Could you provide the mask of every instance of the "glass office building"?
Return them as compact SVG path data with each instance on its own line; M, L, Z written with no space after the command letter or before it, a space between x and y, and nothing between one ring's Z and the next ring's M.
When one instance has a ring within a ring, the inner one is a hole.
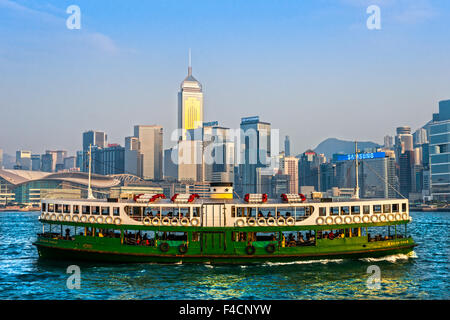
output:
M450 100L448 100L439 102L439 113L437 119L430 125L430 140L429 144L430 162L431 188L431 194L434 200L442 201L446 201L450 200Z

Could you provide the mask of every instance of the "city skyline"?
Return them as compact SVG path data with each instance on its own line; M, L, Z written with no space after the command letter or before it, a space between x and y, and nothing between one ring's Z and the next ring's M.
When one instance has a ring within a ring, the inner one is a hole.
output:
M418 1L412 5L406 1L384 1L342 0L333 5L328 1L301 3L286 1L281 5L275 1L258 2L250 1L245 4L177 1L142 3L99 2L76 1L82 13L81 30L69 30L64 26L68 15L65 10L70 3L50 1L38 4L27 1L0 0L3 42L0 48L0 90L5 93L0 100L2 112L0 131L4 153L11 154L20 149L41 153L47 149L66 149L73 155L81 143L79 133L91 129L108 132L110 141L123 144L132 127L139 124L160 124L168 134L177 127L177 94L179 83L185 76L188 49L192 48L194 76L204 85L204 121L221 120L221 125L238 129L240 118L255 115L270 121L273 127L280 129L280 137L290 135L292 154L299 154L329 137L381 143L385 134L394 135L396 126L409 125L414 131L430 120L429 114L437 111L437 102L447 99L450 70L448 36L445 32L450 10L448 2ZM368 2L381 6L382 29L374 31L366 28ZM164 148L173 146L167 133L164 138ZM23 126L13 125L19 113Z

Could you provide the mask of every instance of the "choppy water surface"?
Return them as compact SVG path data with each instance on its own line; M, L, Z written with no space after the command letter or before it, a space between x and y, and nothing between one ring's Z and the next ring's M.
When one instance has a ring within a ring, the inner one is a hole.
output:
M449 240L450 212L411 213L414 220L408 227L414 238L419 245L412 256L399 255L380 259L345 260L326 260L292 263L271 263L249 266L171 265L144 264L118 265L94 264L62 262L52 262L39 259L36 249L32 244L41 228L38 219L38 213L0 213L0 299L446 299L450 299L449 260ZM69 264L78 264L81 269L81 289L67 289L66 284L68 276L66 269ZM367 289L366 282L369 276L366 269L371 265L378 265L381 270L381 288L377 290Z

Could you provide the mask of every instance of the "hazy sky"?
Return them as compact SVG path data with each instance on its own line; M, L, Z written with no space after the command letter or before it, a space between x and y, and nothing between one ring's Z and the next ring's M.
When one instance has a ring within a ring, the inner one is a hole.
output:
M438 100L450 99L450 0L312 0L308 1L258 0L121 0L74 0L68 1L0 0L0 148L11 154L20 148L40 153L48 149L65 149L71 152L81 149L81 132L91 129L107 131L110 142L124 144L124 137L132 134L134 124L158 124L164 126L166 147L170 146L169 135L177 124L177 94L181 82L187 74L188 49L192 48L193 75L203 84L205 96L205 121L218 120L222 125L237 129L241 117L256 115L290 137L293 153L300 153L329 137L375 141L382 144L384 134L394 134L396 126L410 125L414 130L426 123L438 109ZM66 8L73 3L81 8L81 30L66 29ZM377 3L381 9L381 30L368 30L366 7Z

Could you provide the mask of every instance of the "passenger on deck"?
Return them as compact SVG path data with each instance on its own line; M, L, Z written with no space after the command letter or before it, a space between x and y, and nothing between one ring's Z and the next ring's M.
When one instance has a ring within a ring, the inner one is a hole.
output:
M334 239L335 235L334 236L333 232L332 230L328 236L329 239L332 240Z
M261 211L258 212L258 217L263 217L263 215Z
M290 212L286 212L286 217L290 217L291 215L291 213Z
M272 216L270 210L267 215L267 217L271 217Z

